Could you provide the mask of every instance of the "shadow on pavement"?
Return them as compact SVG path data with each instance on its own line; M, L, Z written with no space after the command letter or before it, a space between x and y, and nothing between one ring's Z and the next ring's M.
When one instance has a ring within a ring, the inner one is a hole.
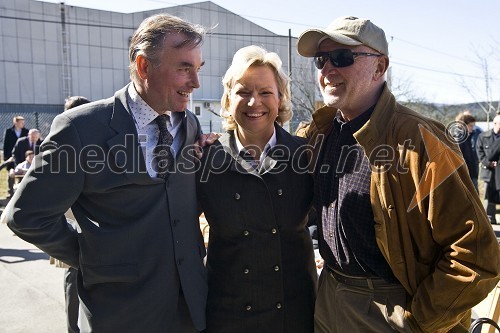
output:
M30 250L24 249L6 249L0 248L0 261L8 264L12 264L29 261L42 260L49 260L49 256L43 252L39 250L34 249Z

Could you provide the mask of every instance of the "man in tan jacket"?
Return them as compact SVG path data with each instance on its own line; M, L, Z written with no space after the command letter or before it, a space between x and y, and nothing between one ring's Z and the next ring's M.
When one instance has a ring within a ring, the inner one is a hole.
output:
M298 39L298 52L304 57L313 57L318 71L318 81L326 106L316 111L307 134L314 147L311 164L314 168L315 184L315 207L318 214L320 252L326 263L320 278L315 313L315 332L467 332L470 325L471 308L485 298L499 280L500 254L497 240L469 175L458 146L450 140L443 125L398 104L387 86L385 76L389 65L388 46L384 31L368 20L351 17L340 17L324 29L311 29L304 32Z

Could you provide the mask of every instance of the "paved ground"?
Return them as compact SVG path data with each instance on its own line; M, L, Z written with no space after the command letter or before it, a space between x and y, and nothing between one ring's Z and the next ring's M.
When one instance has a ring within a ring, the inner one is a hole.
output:
M35 247L15 236L6 225L0 223L0 333L66 333L64 304L63 281L64 269L57 268L49 264L49 257ZM500 237L500 225L494 225L498 237Z
M60 333L67 332L65 320L63 281L65 270L49 264L49 257L35 247L15 236L5 224L0 223L0 333Z

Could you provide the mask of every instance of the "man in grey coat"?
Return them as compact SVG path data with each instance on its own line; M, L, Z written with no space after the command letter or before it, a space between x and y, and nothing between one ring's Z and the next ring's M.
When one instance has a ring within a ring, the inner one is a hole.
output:
M86 104L59 115L54 120L50 133L42 144L40 153L9 204L4 215L9 227L21 238L35 245L48 254L78 269L78 290L80 301L80 316L86 316L89 327L80 327L81 332L197 332L205 330L206 274L203 262L205 250L199 227L196 205L195 174L189 169L195 159L192 149L201 132L197 117L186 110L190 95L199 85L198 72L203 64L201 47L205 32L203 28L166 14L159 14L144 20L131 38L129 53L131 82L108 99ZM69 229L63 213L72 208L77 224L77 230Z
M497 166L497 161L490 161L489 157L492 152L492 147L494 143L500 139L500 115L496 115L493 121L493 129L483 132L480 134L476 143L476 150L480 164L480 177L485 183L485 206L488 217L492 224L497 224L496 217L496 204L500 202L498 191L495 180L495 170Z

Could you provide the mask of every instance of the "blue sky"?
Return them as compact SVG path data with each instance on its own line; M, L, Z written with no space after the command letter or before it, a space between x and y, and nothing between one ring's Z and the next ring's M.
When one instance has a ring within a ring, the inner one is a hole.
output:
M487 100L485 72L483 68L486 60L490 77L490 98L499 100L500 94L500 0L430 0L408 1L381 0L377 1L363 0L337 0L323 1L299 0L212 0L216 4L241 16L277 34L288 35L288 29L296 38L304 30L313 27L325 27L338 16L351 15L369 19L385 30L388 39L391 65L391 74L394 81L408 86L414 96L432 102L453 104ZM130 12L162 8L198 2L177 0L122 0L118 1L92 0L65 0L67 5L123 12ZM44 0L51 2L61 2L58 0Z

